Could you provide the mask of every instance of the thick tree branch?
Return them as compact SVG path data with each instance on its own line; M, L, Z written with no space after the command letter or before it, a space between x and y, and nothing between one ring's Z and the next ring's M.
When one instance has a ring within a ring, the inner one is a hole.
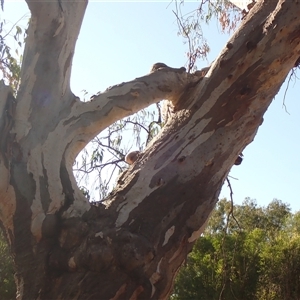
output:
M300 54L300 23L298 17L300 10L300 5L296 2L280 1L273 13L274 1L266 3L262 2L253 8L239 31L232 39L216 61L207 75L190 94L183 94L181 99L175 107L178 111L176 121L165 129L156 141L150 145L144 156L145 163L141 155L140 161L144 163L139 175L142 184L148 174L161 173L164 166L170 170L163 171L165 184L176 176L176 180L182 183L187 182L198 175L207 167L216 164L221 167L211 179L221 184L237 156L246 145L252 141L261 122L264 113ZM175 161L179 163L184 161L185 168L174 165ZM203 147L206 142L207 151L204 158ZM145 190L145 198L151 190ZM261 24L254 29L252 24ZM290 51L286 51L286 45L290 46ZM177 123L180 117L183 123ZM139 163L134 169L139 170ZM170 131L176 132L170 136ZM138 185L139 179L134 185ZM185 108L189 108L188 113ZM197 135L195 130L197 125ZM193 164L198 161L197 165Z
M116 227L129 229L133 233L143 228L143 236L156 241L156 256L151 264L157 266L161 259L166 262L163 268L167 270L161 277L154 269L149 268L147 273L150 278L159 277L167 285L166 274L171 274L175 269L168 270L167 262L178 261L178 267L194 242L202 232L208 217L218 198L219 191L230 169L239 153L252 141L263 119L263 115L293 66L300 55L300 2L292 1L268 1L257 4L250 12L239 31L229 42L204 79L194 88L185 91L180 100L175 106L174 121L167 125L157 140L153 142L124 176L122 182L107 201L108 209L111 213L116 212ZM170 292L166 289L166 295Z
M72 169L74 161L79 152L86 146L88 142L103 130L113 123L146 107L163 99L169 99L175 104L188 85L192 83L195 84L203 78L202 74L193 75L186 73L184 68L176 69L165 66L147 75L129 82L114 86L103 93L96 96L89 102L84 103L76 101L68 117L62 120L48 138L45 149L54 148L62 154L65 160L66 170L71 181L72 190L77 191L78 198L80 198L80 191L78 190ZM62 142L59 150L57 148L57 136L62 136ZM76 209L72 208L69 212L73 213Z
M184 68L177 69L171 68L167 66L145 76L136 79L132 81L111 87L104 92L92 98L90 102L78 102L67 119L63 120L62 125L68 127L68 133L71 137L67 137L69 150L76 156L88 142L103 130L118 120L135 113L144 108L163 99L167 99L175 103L183 93L186 88L189 84L198 82L202 77L197 75L193 75L186 73ZM71 162L76 158L72 155Z
M77 1L65 1L61 0L53 1L44 1L40 0L32 1L27 1L32 14L27 32L26 43L22 62L21 75L22 80L18 93L17 100L18 104L16 110L16 125L17 141L26 136L30 139L30 135L37 137L41 140L45 139L44 133L54 127L58 119L59 115L68 113L68 110L74 100L74 97L70 90L70 80L71 68L75 45L79 32L87 4L87 0ZM46 111L49 118L43 118ZM41 116L44 120L44 122L41 122ZM61 9L61 4L64 9Z
M60 6L42 2L27 1L33 14L24 59L22 85L17 97L16 108L7 106L8 93L0 89L0 97L6 98L5 108L0 101L0 127L5 128L4 116L10 117L7 137L1 144L0 174L8 177L0 181L1 221L11 242L18 270L17 279L23 299L40 299L89 298L100 295L107 299L167 299L177 270L201 233L218 197L223 182L241 150L252 141L267 109L288 73L300 56L300 5L298 1L282 0L277 2L269 0L260 2L251 9L240 29L229 42L204 78L186 74L183 69L171 69L162 64L156 65L152 74L107 90L88 103L82 103L69 91L69 73L75 39L84 12L85 2L62 3L62 13L58 13ZM130 168L120 176L117 187L106 200L105 205L90 205L77 187L71 170L73 159L92 137L112 123L162 99L172 100L174 112L157 139L153 141ZM32 272L45 275L33 279Z

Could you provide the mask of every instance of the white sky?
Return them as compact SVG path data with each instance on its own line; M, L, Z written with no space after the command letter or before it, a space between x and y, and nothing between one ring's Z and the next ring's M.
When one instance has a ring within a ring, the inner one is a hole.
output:
M118 1L120 2L90 1L75 52L72 75L72 89L75 94L80 95L84 89L93 94L104 90L109 86L133 79L148 73L152 65L157 62L162 62L173 67L182 67L186 62L186 56L187 46L183 44L183 39L177 35L177 25L173 11L174 7L167 2L133 2ZM253 143L248 146L244 152L244 162L239 166L233 167L230 174L239 180L231 179L235 203L241 203L246 196L257 200L258 205L267 205L274 197L290 204L293 210L300 210L299 188L300 184L300 112L299 93L300 81L290 83L285 102L290 115L284 111L283 104L285 85L281 90L266 113L264 122L259 131ZM204 34L208 40L211 50L207 61L199 62L198 68L202 68L214 60L228 39L227 35L221 33L216 22L212 22L209 26L203 26ZM25 1L18 1L6 0L4 13L0 16L13 23L25 14L27 10ZM189 2L184 5L187 11L196 10L197 2ZM229 190L225 187L219 196L229 198Z

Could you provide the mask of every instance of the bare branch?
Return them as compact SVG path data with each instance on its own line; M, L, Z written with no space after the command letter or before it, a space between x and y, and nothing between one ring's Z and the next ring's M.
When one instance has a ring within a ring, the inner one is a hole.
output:
M186 29L182 23L178 15L178 12L173 11L173 12L176 17L177 22L184 35L184 37L188 39L189 51L190 54L193 52L191 43L191 39L189 34L186 30ZM191 57L189 54L188 72L190 72L193 67L193 63ZM178 11L177 5L177 1L176 4L176 8Z
M110 165L115 165L120 162L124 162L124 159L120 159L116 160L110 161L109 162L97 165L98 164L94 164L94 165L89 167L87 170L82 168L82 167L78 169L74 169L74 171L79 171L83 172L87 174L88 174L95 170L93 169L99 168L103 168ZM112 173L113 175L113 172Z
M234 215L234 209L233 192L232 187L230 181L228 177L226 179L230 192L230 197L231 205L230 210L227 215L226 226L225 225L225 230L226 232L228 227L230 216L232 216L232 217L238 226L241 231L241 228L238 221Z
M295 69L292 69L290 75L289 75L287 84L286 88L284 92L283 100L283 104L282 104L284 108L286 113L290 115L290 113L288 111L285 103L287 91L288 91L289 87L291 81L293 76L297 77L296 76L296 74L294 70Z

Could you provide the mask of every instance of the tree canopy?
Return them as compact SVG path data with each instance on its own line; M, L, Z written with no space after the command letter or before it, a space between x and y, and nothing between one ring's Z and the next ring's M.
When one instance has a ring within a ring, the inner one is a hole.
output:
M230 210L231 202L224 199L219 201L202 236L196 243L192 252L188 257L186 265L180 272L176 280L174 292L170 299L201 299L205 300L230 299L269 300L282 299L286 300L299 299L300 295L300 279L299 275L300 261L300 237L298 229L299 223L299 212L291 213L289 206L279 200L275 199L266 207L259 207L254 200L247 198L242 205L234 205L234 220L232 216L227 224L226 219Z

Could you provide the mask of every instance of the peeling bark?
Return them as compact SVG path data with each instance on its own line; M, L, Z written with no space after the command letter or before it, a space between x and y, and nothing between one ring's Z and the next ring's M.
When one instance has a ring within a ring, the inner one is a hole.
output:
M87 2L58 2L28 1L28 5L32 13L22 67L22 81L16 100L8 87L0 83L0 222L11 248L14 258L19 299L167 299L176 273L202 231L217 200L223 181L237 157L252 140L263 120L263 115L289 72L300 56L300 3L296 1L260 1L252 8L240 27L205 76L186 73L184 68L170 68L163 64L155 64L151 73L129 82L114 86L83 104L70 90L70 72L75 45ZM92 138L112 123L163 99L171 101L173 108L172 117L159 135L119 179L118 185L102 205L90 205L77 187L72 171L73 160Z

